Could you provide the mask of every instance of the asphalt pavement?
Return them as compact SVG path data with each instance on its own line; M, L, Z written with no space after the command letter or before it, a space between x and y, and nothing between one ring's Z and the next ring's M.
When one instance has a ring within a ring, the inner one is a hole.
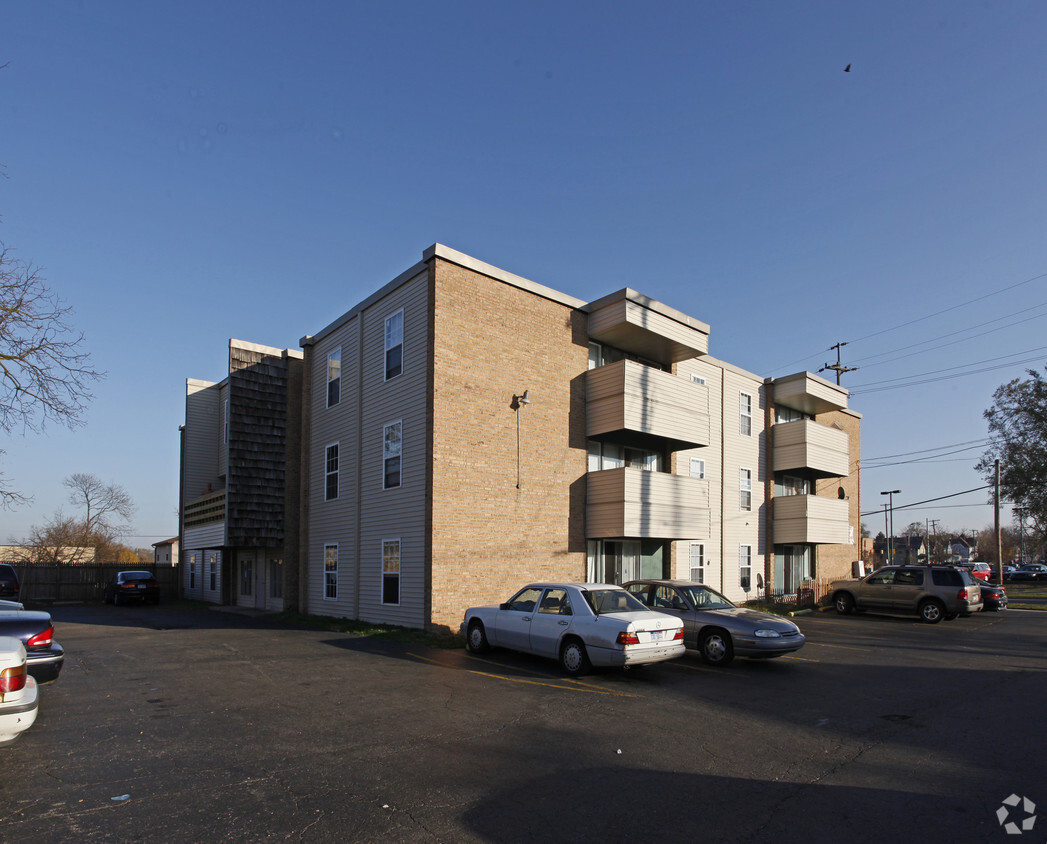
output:
M1036 841L1047 827L1047 774L1036 720L1047 695L1047 614L1011 610L931 625L900 618L819 614L798 619L809 643L794 656L710 670L694 656L638 670L599 672L578 680L562 678L553 662L499 651L484 656L275 625L264 619L206 609L96 606L59 607L52 611L68 661L58 682L42 689L41 713L34 727L6 750L0 773L0 839L5 842L314 842L736 841L745 842L1020 841L1004 827L1035 816Z

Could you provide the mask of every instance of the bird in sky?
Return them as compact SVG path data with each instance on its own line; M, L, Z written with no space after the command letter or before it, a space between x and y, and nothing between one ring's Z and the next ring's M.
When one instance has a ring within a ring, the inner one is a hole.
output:
M844 72L850 72L851 68L851 64L849 64L844 68Z

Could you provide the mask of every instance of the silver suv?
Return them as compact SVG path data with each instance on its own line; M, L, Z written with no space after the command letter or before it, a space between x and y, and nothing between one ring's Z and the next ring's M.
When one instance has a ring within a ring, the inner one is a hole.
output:
M856 611L869 611L893 614L917 614L926 623L934 623L979 611L983 608L980 584L968 571L957 567L920 565L916 566L889 566L881 568L859 580L837 581L831 584L830 593L835 608L841 614L850 614Z

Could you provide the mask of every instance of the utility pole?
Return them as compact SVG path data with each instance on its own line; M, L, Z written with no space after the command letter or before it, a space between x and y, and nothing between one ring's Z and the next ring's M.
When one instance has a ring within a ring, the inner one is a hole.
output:
M928 548L928 564L931 563L931 530L933 529L935 536L937 531L937 525L940 520L935 519L931 520L928 520L927 536Z
M999 584L1003 585L1002 537L1000 519L1000 504L1001 482L1000 462L997 458L994 462L994 507L995 517L994 521L995 531L995 539Z
M837 360L835 364L826 364L818 371L823 373L826 369L835 371L836 375L836 381L837 385L841 385L841 375L846 372L856 371L857 367L843 367L841 360L841 348L848 344L845 342L840 342L830 347L830 351L835 349L837 353Z

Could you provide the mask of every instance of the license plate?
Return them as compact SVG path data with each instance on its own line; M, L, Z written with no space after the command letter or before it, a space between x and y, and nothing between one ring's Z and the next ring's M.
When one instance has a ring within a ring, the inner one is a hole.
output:
M651 631L651 641L660 641L664 635L664 631L657 630L655 631Z
M138 589L144 589L146 588L145 584L137 584L136 587Z

